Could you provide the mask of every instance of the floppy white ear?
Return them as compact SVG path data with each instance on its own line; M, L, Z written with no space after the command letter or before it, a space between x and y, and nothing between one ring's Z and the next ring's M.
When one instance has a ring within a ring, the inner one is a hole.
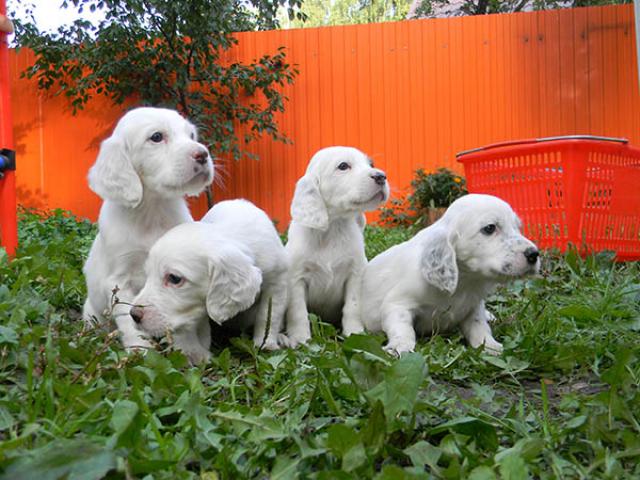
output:
M421 258L421 271L426 281L434 286L451 294L455 292L458 281L458 270L455 250L451 244L447 230L443 227L436 227L429 231L424 240L424 248Z
M324 202L321 196L317 180L308 174L298 180L295 190L291 206L291 216L293 220L307 227L322 230L328 229L328 213Z
M219 324L232 318L253 305L260 291L262 280L261 270L255 266L249 257L236 248L227 248L221 251L219 249L210 261L210 278L209 287L206 299L206 306L209 317Z
M89 171L88 179L90 188L103 199L111 200L131 208L135 207L142 201L143 191L142 183L127 154L123 142L115 138L111 137L102 142L98 156L95 163Z

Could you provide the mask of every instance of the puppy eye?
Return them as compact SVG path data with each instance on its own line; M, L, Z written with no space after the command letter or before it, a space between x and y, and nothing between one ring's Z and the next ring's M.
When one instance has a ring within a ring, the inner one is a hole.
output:
M496 230L496 228L497 228L495 224L489 224L482 228L482 232L487 235L489 235L493 234Z
M195 132L194 134L193 131L190 135L190 139L193 140L197 139L196 138Z
M164 282L165 286L171 285L175 286L179 286L183 284L184 282L184 278L178 275L170 273L167 273L164 278Z
M340 170L344 171L350 169L351 167L347 162L343 162L338 165L337 169Z
M163 141L164 137L162 133L160 132L154 132L149 139L153 142L155 143L159 143Z

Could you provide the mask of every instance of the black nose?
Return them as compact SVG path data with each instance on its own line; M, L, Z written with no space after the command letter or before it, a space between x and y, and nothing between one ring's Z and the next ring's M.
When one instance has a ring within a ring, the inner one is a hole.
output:
M386 181L386 175L383 173L380 172L376 173L371 176L377 185L384 185Z
M208 153L206 151L200 150L199 150L192 155L195 160L198 164L203 165L207 162L208 157Z
M130 315L133 319L136 324L138 324L141 322L143 317L144 311L142 307L135 306L130 309Z
M537 261L539 256L539 252L536 248L530 247L524 251L524 254L527 259L528 263L534 265Z

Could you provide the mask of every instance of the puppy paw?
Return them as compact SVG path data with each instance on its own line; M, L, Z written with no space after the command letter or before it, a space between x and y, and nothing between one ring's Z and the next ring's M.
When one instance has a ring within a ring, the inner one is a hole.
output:
M123 340L123 344L125 348L128 353L142 352L146 352L147 350L154 349L154 345L150 342L143 338L139 337L137 338L128 340L128 341Z
M254 339L254 345L258 348L268 351L272 351L280 349L283 346L280 342L280 334L275 339L270 337L265 340L261 338L262 339Z
M202 349L193 349L195 350L183 351L183 352L187 357L192 365L198 365L208 363L211 357L211 353L209 351Z
M361 325L357 324L357 325L344 326L343 329L342 333L345 338L351 335L356 334L360 334L365 333L365 328Z
M502 354L503 350L503 345L492 338L487 338L484 343L484 350L487 354L498 356Z
M120 324L119 327L120 335L122 343L125 348L128 352L146 350L154 348L153 343L148 340L143 334L143 333L136 329L124 328L120 328Z
M400 357L404 353L413 352L415 348L415 344L407 342L400 343L388 344L383 347L384 351L391 355L395 357Z
M294 345L290 339L286 334L282 333L279 333L277 337L277 342L280 348L294 348L298 345Z
M306 345L312 337L307 334L289 334L282 337L287 338L281 340L286 343L287 348L296 348L301 345Z

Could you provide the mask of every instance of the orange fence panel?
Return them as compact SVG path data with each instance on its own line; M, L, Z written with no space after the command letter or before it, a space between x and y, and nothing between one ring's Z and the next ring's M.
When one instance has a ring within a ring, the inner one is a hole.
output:
M0 31L0 150L0 208L0 246L4 247L9 255L13 255L17 246L16 192L16 182L14 168L15 164L11 107L9 84L9 65L7 39L7 34ZM6 15L5 0L0 0L0 14Z
M249 147L261 160L225 161L215 189L215 199L245 197L264 209L285 228L289 220L289 204L297 177L301 176L311 155L321 147L338 144L352 145L370 154L378 167L386 170L395 196L405 195L414 171L421 167L431 171L442 166L461 172L454 153L508 139L578 134L588 134L627 138L640 145L640 108L634 40L633 5L623 5L446 19L433 19L283 31L240 33L233 57L246 62L286 46L289 61L301 70L294 85L283 88L288 99L285 113L277 116L281 129L293 141L288 146L265 138ZM87 189L86 173L95 158L100 141L106 137L122 111L98 97L77 117L72 116L63 99L42 97L33 82L20 78L20 72L33 60L29 51L11 55L13 107L17 148L21 159L18 174L18 202L28 205L67 208L81 216L96 219L100 200ZM202 197L191 204L196 218L207 209Z

